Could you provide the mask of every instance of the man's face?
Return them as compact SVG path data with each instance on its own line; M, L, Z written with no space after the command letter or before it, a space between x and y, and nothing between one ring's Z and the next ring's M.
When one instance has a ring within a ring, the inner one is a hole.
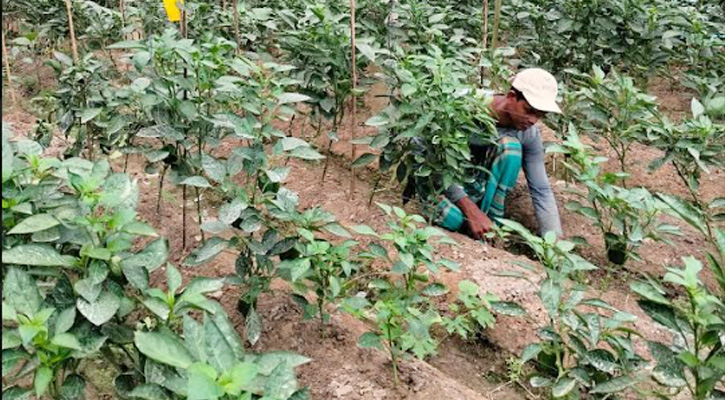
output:
M532 126L546 114L544 112L537 110L530 106L528 102L523 98L519 100L517 99L515 94L509 93L509 104L508 111L514 126L519 130L526 130Z

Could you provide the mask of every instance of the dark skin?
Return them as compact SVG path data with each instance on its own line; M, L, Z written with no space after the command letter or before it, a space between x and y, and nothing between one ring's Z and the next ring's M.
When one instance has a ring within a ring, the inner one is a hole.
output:
M518 99L515 92L511 91L504 95L495 95L491 105L492 115L497 121L497 126L522 130L526 130L532 126L545 115L545 113L535 109L523 98ZM456 203L466 218L471 236L475 239L483 239L486 232L490 231L493 227L493 223L489 217L468 197L464 197Z

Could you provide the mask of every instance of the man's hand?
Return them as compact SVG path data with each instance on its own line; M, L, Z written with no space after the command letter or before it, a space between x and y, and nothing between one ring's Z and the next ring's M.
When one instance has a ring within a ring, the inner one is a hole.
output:
M487 215L481 211L481 210L469 197L464 197L455 204L460 208L466 219L473 238L479 240L483 239L485 234L492 229L493 223Z

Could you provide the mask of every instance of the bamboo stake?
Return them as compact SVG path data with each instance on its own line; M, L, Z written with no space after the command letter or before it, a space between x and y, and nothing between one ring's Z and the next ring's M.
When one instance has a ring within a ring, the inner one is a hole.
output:
M499 35L499 27L501 8L501 0L495 0L494 18L493 31L492 46L494 49L498 47Z
M236 51L238 55L241 50L240 36L239 29L239 17L238 4L238 0L232 0L234 19L233 17L234 29L235 39L237 46L237 48Z
M12 79L10 66L9 62L9 58L7 54L6 42L5 39L5 32L3 29L2 34L2 50L3 58L5 62L6 71L8 84L8 88L12 103L17 106L17 99L14 90L12 86Z
M489 12L489 0L483 0L482 21L482 47L481 58L483 58L487 48L488 36L488 26L489 20L488 16ZM480 68L480 83L482 87L484 80L484 68L482 65Z
M70 33L72 52L74 64L78 64L79 58L77 45L75 33L73 20L71 0L65 0L68 18Z
M356 55L356 24L355 17L356 0L350 0L351 16L351 54L352 76L352 89L353 93L352 100L351 131L351 163L355 161L356 155L356 145L354 142L356 139L356 116L357 94L356 96L357 82ZM354 194L356 180L354 168L351 167L351 175L350 182L349 199L352 199Z

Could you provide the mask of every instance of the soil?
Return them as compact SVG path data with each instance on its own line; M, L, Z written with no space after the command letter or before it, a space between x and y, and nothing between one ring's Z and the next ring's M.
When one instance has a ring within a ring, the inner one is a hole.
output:
M260 297L259 310L264 320L264 331L260 340L250 351L290 350L305 355L313 361L298 368L300 384L310 386L314 399L517 399L542 397L527 386L509 380L508 360L521 352L525 345L536 340L535 331L548 322L534 285L525 280L502 276L505 271L518 270L512 262L533 262L523 254L514 254L456 233L450 233L460 246L440 248L442 256L461 263L459 272L443 272L435 278L454 289L462 279L472 280L484 291L497 295L501 300L518 302L530 314L526 319L498 316L496 326L469 340L445 338L440 345L438 354L425 361L410 359L402 362L400 386L394 387L390 359L383 351L357 348L357 339L367 329L363 323L342 312L334 313L327 327L327 337L321 337L317 321L303 321L301 309L289 298L290 289L282 282L273 283L274 292ZM364 223L378 229L384 229L385 218L382 211L369 203L370 194L378 175L374 165L357 170L355 190L349 197L351 147L349 143L351 120L349 114L338 127L339 142L334 142L325 180L321 180L324 164L291 161L292 170L286 186L299 194L301 209L319 205L335 215L340 223L346 226ZM604 299L619 309L639 316L635 326L649 340L669 341L669 334L641 312L627 286L639 271L661 276L665 265L675 263L686 253L701 256L707 244L686 225L670 218L663 219L680 226L685 234L671 246L647 242L640 251L644 262L631 264L629 273L596 273L591 275L591 297ZM126 171L138 181L141 193L138 213L170 241L170 260L178 265L185 255L201 241L192 193L187 204L187 248L183 249L181 190L165 184L160 213L156 212L156 196L160 176L145 174L142 159L132 155ZM688 194L672 169L667 166L650 175L645 167L659 152L645 146L635 146L630 157L631 185L683 196ZM571 197L566 191L568 184L551 171L552 184L559 206L566 236L584 236L592 246L581 250L582 255L598 264L605 265L603 240L589 221L569 212L563 206ZM536 224L530 199L522 178L507 204L507 215L534 229ZM197 275L220 276L234 273L234 254L225 253L203 267L182 269L185 281ZM11 122L16 134L29 134L34 126L35 117L22 109L22 103L17 106L3 108L3 121ZM378 84L366 96L356 120L359 125L386 105L386 99L375 96L385 93L385 88ZM215 295L224 306L241 335L244 325L243 318L235 309L239 293L237 288L227 287ZM725 176L720 169L703 178L701 191L706 199L725 196ZM399 190L384 177L375 194L375 202L401 205ZM283 129L295 136L309 136L314 130L307 118L298 117ZM204 219L215 218L214 199L202 196ZM683 112L681 93L672 92L674 99L662 102L676 112ZM57 137L48 152L56 155L67 144ZM361 126L357 131L357 137L374 134L375 129ZM241 143L227 140L219 151L225 152ZM327 140L324 131L316 140L320 148L326 148ZM644 339L634 342L638 351L647 354ZM557 140L552 132L544 127L544 140ZM115 171L123 170L123 159L114 160ZM541 278L540 274L527 273L528 279L535 281ZM93 398L109 397L99 388ZM369 150L358 145L357 155ZM712 277L706 276L706 282L713 284ZM415 211L413 203L404 208Z

